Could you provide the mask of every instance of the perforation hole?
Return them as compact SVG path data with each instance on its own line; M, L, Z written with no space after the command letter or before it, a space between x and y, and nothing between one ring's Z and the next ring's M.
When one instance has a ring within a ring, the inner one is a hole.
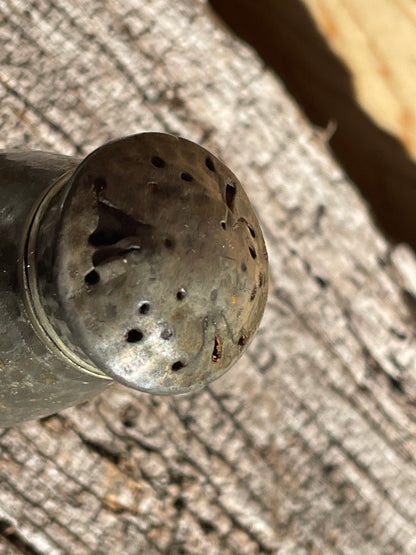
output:
M89 285L93 285L97 284L100 280L100 276L97 271L93 269L85 275L84 279L85 283Z
M144 302L140 304L139 309L139 313L143 315L148 314L150 310L150 303L148 302Z
M189 182L193 180L193 176L187 172L183 172L181 175L181 179L185 181Z
M142 340L144 336L143 337L143 333L139 330L135 329L132 329L127 332L126 337L126 341L130 343L136 343Z
M208 156L205 160L205 164L208 169L213 172L215 172L215 166L213 160L209 157Z
M182 361L176 361L176 362L172 364L171 368L173 371L177 371L185 367L187 365Z
M234 203L237 190L235 185L233 184L227 184L226 189L226 203L229 209L232 211L234 207Z
M257 253L254 247L253 246L249 246L249 251L252 258L255 259L257 258Z
M157 168L163 168L166 166L166 162L161 158L158 156L153 156L151 160L151 163Z
M248 228L252 237L254 238L256 237L256 233L253 227L249 224L248 223Z
M186 296L186 290L184 288L180 288L182 289L179 289L176 295L177 300L179 301L183 300Z

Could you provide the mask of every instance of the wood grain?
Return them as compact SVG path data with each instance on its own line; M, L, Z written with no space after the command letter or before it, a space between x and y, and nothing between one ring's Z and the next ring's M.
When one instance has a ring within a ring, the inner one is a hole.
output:
M0 74L1 148L23 145L69 154L84 153L113 137L148 130L165 130L194 139L221 156L241 179L259 214L268 244L272 277L269 303L261 329L248 354L228 374L201 393L174 398L152 397L115 386L92 401L43 420L0 431L0 553L62 554L213 553L414 553L416 546L416 421L415 338L416 260L406 245L390 246L375 226L364 203L325 147L325 137L309 124L280 83L251 50L216 23L204 1L139 0L66 3L62 0L11 0L0 5L1 70Z

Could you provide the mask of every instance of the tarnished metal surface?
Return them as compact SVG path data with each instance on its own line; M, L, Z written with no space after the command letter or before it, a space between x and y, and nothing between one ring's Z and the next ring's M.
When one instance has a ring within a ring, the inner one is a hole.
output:
M110 377L130 387L158 394L182 393L198 389L223 374L245 350L258 326L266 304L268 279L267 253L258 220L239 181L221 161L200 146L181 138L159 133L144 133L115 141L98 148L77 167L78 161L65 158L65 163L46 173L45 181L33 179L33 167L22 160L11 163L6 154L1 160L11 171L3 173L1 188L3 206L2 237L12 237L12 243L1 248L3 291L0 354L2 380L0 384L0 425L51 413L82 400L106 386ZM61 159L38 154L46 162ZM19 308L12 312L4 299L6 293L8 302ZM27 331L15 333L18 321ZM30 182L31 194L26 194L25 181ZM17 204L19 215L18 222L12 210ZM10 333L15 334L17 346L12 344ZM14 187L9 185L19 173Z
M35 330L25 307L19 273L23 263L21 255L24 247L25 231L31 211L41 196L57 178L68 171L72 172L79 163L78 159L39 152L24 152L20 153L0 153L0 341L0 426L8 426L20 421L41 417L89 398L107 386L111 381L86 374L67 362L47 347Z
M258 327L267 296L268 270L267 256L260 226L249 201L238 180L224 164L200 146L181 138L157 133L147 133L126 138L103 146L85 160L71 179L58 234L56 294L60 305L59 316L66 321L73 335L96 366L115 379L133 388L164 394L184 392L199 388L221 375L243 352Z

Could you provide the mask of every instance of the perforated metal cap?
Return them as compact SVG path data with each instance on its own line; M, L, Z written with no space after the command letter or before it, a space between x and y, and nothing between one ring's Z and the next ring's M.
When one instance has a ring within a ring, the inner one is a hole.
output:
M145 133L115 141L98 148L82 162L67 185L60 206L59 226L55 233L54 289L55 307L48 316L57 330L65 322L66 334L74 350L85 360L116 380L134 388L160 394L179 393L197 389L222 375L244 351L258 327L266 303L268 280L268 265L265 245L259 223L245 192L236 177L220 160L198 145L184 139L160 133Z

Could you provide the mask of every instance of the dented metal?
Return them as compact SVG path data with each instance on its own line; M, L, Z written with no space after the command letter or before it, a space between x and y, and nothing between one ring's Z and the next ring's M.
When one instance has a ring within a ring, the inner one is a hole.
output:
M0 153L0 315L0 426L49 414L93 396L114 380L141 391L159 394L185 393L196 390L222 375L245 351L260 323L267 297L268 266L266 249L259 222L238 179L221 161L199 145L178 137L159 133L144 133L107 143L82 160L34 152L22 154Z

